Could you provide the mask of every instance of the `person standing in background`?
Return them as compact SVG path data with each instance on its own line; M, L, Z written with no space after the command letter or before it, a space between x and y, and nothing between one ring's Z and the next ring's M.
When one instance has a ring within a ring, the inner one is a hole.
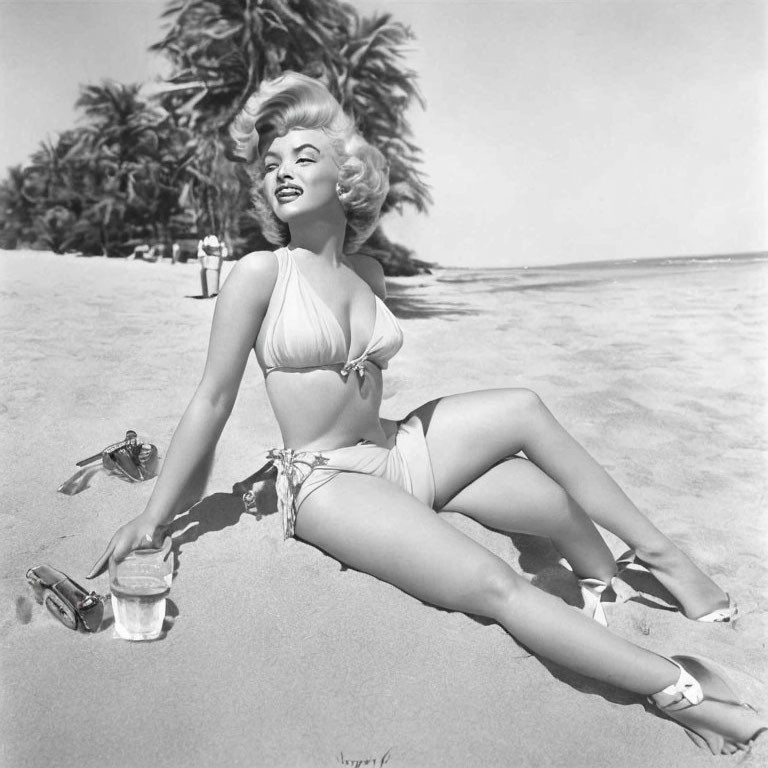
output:
M208 235L202 240L198 242L197 256L201 267L201 282L202 296L206 298L215 296L219 293L220 274L222 261L227 257L228 253L226 245L218 239L217 235Z

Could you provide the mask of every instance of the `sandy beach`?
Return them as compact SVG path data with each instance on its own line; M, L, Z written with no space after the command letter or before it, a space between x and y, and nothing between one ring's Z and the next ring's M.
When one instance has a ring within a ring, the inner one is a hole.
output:
M531 655L497 626L422 603L295 540L284 541L278 514L247 515L231 486L256 470L279 438L256 361L250 360L232 417L222 436L203 500L173 524L177 563L162 640L135 644L117 639L109 621L94 635L68 631L35 602L23 576L28 567L48 562L81 581L118 526L142 510L154 483L129 484L102 474L78 496L57 494L57 486L75 471L75 463L134 429L163 453L202 370L215 300L201 299L197 265L116 260L16 251L0 253L3 388L0 409L2 452L0 675L0 765L10 768L144 768L330 766L576 768L602 766L685 768L718 765L768 766L768 737L745 758L716 758L696 748L679 726L653 713L639 697L587 680ZM660 653L696 653L721 661L749 700L768 714L766 492L768 488L768 260L721 261L686 264L503 271L437 270L434 275L389 280L390 306L401 320L407 342L386 373L383 415L398 418L426 400L455 392L506 386L532 387L658 526L676 540L740 603L740 619L728 625L701 625L649 601L605 606L613 631ZM539 586L578 606L578 589L546 540L490 532L451 511L444 517L500 555ZM664 597L660 587L646 581L639 585L656 597ZM606 535L615 555L625 550L621 542ZM104 574L91 587L108 592Z

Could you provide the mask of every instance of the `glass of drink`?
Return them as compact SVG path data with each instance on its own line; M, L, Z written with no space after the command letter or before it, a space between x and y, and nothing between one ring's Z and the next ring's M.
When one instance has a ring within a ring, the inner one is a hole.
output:
M169 593L173 574L173 556L170 537L166 537L160 549L141 549L133 551L121 562L110 558L109 567L111 598L117 635L122 638L135 641L156 639L161 635L165 612L166 597Z

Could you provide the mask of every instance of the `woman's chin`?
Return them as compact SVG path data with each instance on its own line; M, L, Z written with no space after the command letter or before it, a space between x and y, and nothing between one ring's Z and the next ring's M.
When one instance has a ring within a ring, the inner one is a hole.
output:
M300 207L295 205L296 200L292 202L274 206L273 211L276 217L283 223L287 225L295 222L302 221L308 224L320 217L317 214L313 215L313 212L304 210Z

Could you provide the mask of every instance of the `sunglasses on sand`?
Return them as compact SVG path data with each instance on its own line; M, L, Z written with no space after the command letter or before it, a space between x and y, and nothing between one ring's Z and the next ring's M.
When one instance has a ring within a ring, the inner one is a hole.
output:
M150 444L139 443L136 431L128 430L124 440L108 446L98 453L75 463L79 467L83 467L100 459L104 468L121 474L132 480L142 480L152 476L148 471L149 462L156 454L156 448Z
M158 449L151 443L140 442L135 431L127 430L125 439L107 446L99 452L77 462L78 471L59 486L58 491L67 495L77 494L89 486L91 478L103 470L106 474L115 476L130 482L138 482L156 477L158 467ZM101 466L95 463L100 462Z
M89 632L95 632L100 626L103 615L105 597L86 590L66 574L48 565L42 565L29 569L26 573L26 578L32 589L37 602L44 605L54 617L67 627L76 630L80 627Z

